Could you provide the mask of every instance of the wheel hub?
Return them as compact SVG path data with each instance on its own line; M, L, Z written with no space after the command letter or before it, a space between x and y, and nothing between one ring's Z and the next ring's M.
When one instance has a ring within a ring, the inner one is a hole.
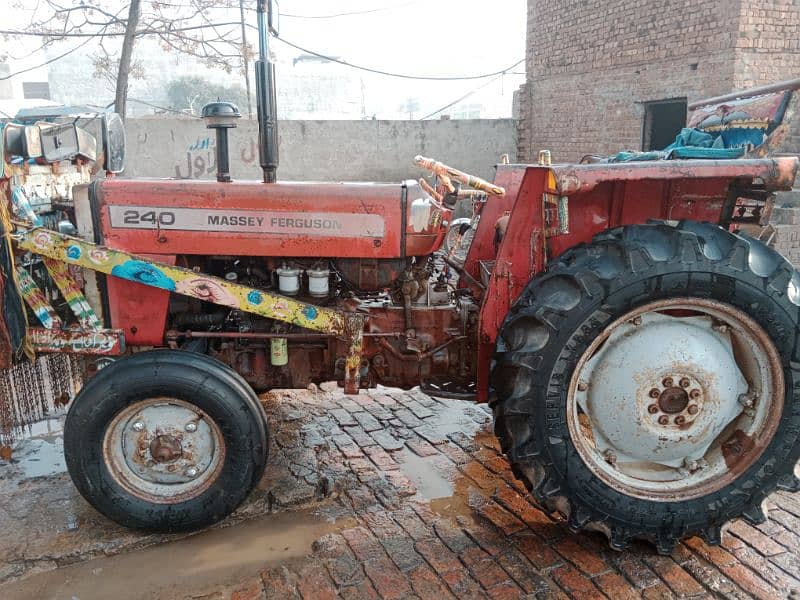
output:
M119 414L109 426L104 443L104 453L111 472L117 480L135 494L156 502L165 502L192 493L197 493L210 483L221 463L224 452L221 433L216 425L194 406L181 400L166 398L157 398L135 403Z
M685 389L676 387L672 387L665 390L659 395L658 406L662 412L669 414L674 414L682 412L687 408L689 401L689 397Z
M182 454L182 447L179 439L170 435L159 435L152 440L149 449L154 462L161 463L166 463L171 462L179 458Z
M729 331L719 329L711 316L678 317L654 312L643 315L617 327L600 348L581 370L575 398L591 422L597 449L600 453L613 452L617 463L640 463L644 461L675 468L680 467L688 460L701 459L714 440L744 409L737 399L748 391L748 385L735 359Z

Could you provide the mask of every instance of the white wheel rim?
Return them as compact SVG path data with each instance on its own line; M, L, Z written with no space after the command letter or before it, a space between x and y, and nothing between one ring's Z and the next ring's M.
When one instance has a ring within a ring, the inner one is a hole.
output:
M131 494L149 502L163 504L185 501L200 495L216 480L224 462L225 448L222 434L216 423L194 405L179 399L160 397L135 402L119 413L108 426L103 441L103 452L105 463L113 479Z
M699 298L678 298L650 303L630 312L607 327L582 355L574 372L568 392L568 429L583 462L609 486L630 496L667 501L681 501L714 492L734 480L757 460L775 433L783 409L784 383L779 354L766 332L746 314L724 303Z

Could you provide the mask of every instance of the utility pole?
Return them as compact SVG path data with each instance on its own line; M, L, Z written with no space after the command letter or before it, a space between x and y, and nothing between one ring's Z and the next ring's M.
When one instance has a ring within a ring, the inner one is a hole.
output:
M123 119L125 118L128 92L128 86L132 56L138 24L140 16L141 0L131 0L126 25L124 38L121 52L115 94L115 110Z
M249 77L249 60L247 54L247 49L246 26L245 17L244 0L239 0L242 42L242 48L241 50L243 62L244 75L246 87L247 103L247 108L248 118L252 120L251 87Z

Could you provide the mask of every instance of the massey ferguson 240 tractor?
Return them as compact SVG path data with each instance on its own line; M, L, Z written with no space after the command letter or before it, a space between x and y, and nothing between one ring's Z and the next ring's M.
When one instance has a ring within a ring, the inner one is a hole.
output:
M260 60L257 65L261 182L229 180L227 135L239 113L227 102L205 106L204 117L217 136L218 181L123 180L124 134L113 114L88 120L102 131L94 138L74 119L28 115L4 126L2 285L3 321L0 334L3 368L24 359L25 350L79 353L86 363L86 383L69 406L63 441L70 475L83 496L101 513L128 527L162 531L196 530L225 518L240 504L264 472L269 428L255 392L338 380L348 395L373 386L419 387L432 396L489 402L495 417L495 431L514 471L542 506L564 514L571 530L601 529L618 550L635 538L650 540L665 554L684 536L696 534L719 544L722 527L733 518L764 521L763 501L774 490L800 490L796 469L800 452L800 276L780 254L738 230L766 222L775 191L791 189L799 165L796 157L762 157L790 117L793 88L766 90L755 98L715 102L694 113L701 118L683 138L702 138L653 156L623 155L568 165L534 165L500 164L492 184L419 156L416 163L437 175L434 183L371 184L278 182L273 68L268 57L269 9L259 0ZM69 190L71 184L90 180L93 166L107 175ZM458 203L471 209L471 218L453 218Z

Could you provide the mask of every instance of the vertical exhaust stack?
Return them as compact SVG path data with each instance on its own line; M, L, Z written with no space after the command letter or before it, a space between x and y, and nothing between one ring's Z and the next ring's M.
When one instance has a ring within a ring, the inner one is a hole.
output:
M279 160L275 80L274 66L269 57L269 35L270 31L277 35L277 4L272 0L258 0L257 7L257 12L259 39L259 60L255 62L256 83L257 111L259 130L259 157L265 183L274 183L277 179L277 169Z

